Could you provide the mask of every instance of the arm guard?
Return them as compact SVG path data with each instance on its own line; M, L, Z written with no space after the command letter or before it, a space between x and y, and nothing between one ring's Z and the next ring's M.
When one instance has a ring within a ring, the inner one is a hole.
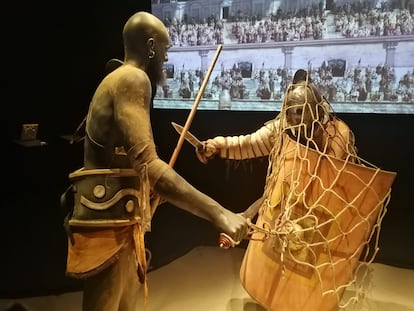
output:
M236 160L242 160L267 156L273 147L274 140L279 130L279 118L266 122L262 127L252 134L244 135L222 137L224 136L218 136L210 140L209 143L213 144L216 150L216 154L221 158Z

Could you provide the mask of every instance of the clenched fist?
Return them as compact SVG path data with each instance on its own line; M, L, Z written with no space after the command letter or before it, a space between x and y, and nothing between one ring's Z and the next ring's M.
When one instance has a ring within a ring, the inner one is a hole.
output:
M200 162L204 163L202 164L207 164L208 160L213 159L217 153L218 154L224 148L226 143L226 139L221 136L219 136L212 139L206 139L208 140L202 142L202 147L196 149L196 155Z

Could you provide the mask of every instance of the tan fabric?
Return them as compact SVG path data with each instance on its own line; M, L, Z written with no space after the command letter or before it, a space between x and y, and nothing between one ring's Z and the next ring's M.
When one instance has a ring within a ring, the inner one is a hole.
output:
M144 238L145 234L139 225L134 225L134 243L137 261L138 267L138 274L140 281L144 287L144 310L147 310L148 302L148 286L146 277L147 267L146 255L145 246L145 242Z
M323 311L337 310L345 288L354 280L354 272L361 267L359 260L368 262L370 258L364 258L363 252L381 221L391 186L397 174L356 164L321 154L298 144L289 138L282 147L283 161L273 184L260 210L256 226L265 230L253 234L241 266L240 275L243 286L252 297L270 311Z
M72 274L80 274L77 276L82 277L82 274L97 273L116 259L116 255L119 251L132 237L133 226L127 226L129 227L103 229L103 228L80 230L73 232L74 246L68 241L67 273Z

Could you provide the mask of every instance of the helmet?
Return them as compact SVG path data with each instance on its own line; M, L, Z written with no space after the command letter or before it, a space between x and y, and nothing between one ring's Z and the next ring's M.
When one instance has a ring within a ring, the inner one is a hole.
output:
M298 70L293 78L293 82L288 88L285 94L282 109L282 116L285 119L284 126L290 129L289 133L298 139L298 141L304 144L310 141L320 138L321 131L329 117L329 104L310 78L308 72L302 70Z
M301 81L298 83L292 84L287 91L284 99L283 108L286 114L286 120L288 124L293 126L303 123L310 126L314 120L322 120L323 114L322 105L324 101L322 96L313 84Z
M315 121L321 121L324 115L325 100L313 83L306 81L301 81L290 85L284 97L283 110L285 111L287 124L293 126L303 123L309 127Z

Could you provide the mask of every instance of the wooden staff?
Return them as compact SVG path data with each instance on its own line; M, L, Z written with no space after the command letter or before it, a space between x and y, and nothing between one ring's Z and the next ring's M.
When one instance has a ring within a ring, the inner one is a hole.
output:
M215 54L205 77L197 95L191 110L181 133L179 139L169 162L169 166L173 167L180 151L182 146L185 139L185 135L188 131L197 110L200 101L212 72L222 48L222 44L218 45L218 46ZM151 200L151 208L152 214L154 214L157 206L165 202L160 202L160 197L158 196Z
M212 71L214 67L222 48L221 43L217 48L217 49L206 75L200 88L191 110L182 131L169 163L170 166L173 167L180 151L184 141L186 133L187 133L196 113L199 103L206 87Z

